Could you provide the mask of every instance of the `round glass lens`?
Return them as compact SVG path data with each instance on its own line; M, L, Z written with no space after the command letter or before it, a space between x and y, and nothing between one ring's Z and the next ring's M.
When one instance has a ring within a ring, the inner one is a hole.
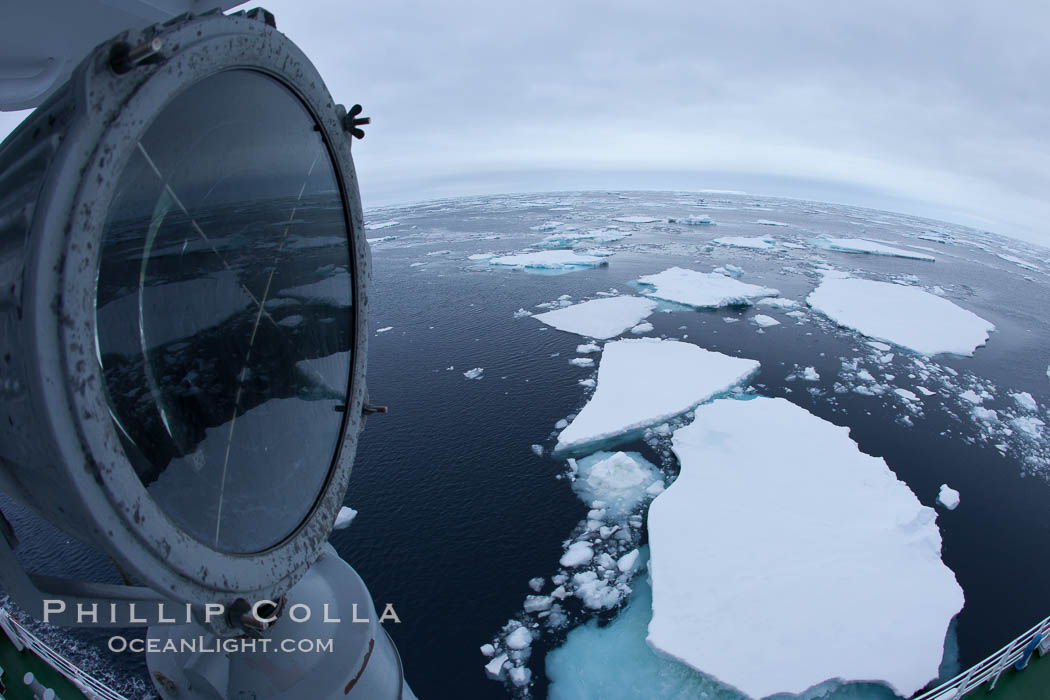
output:
M200 81L174 97L131 151L106 222L97 289L97 348L112 414L128 457L151 497L177 526L211 548L235 554L257 553L281 543L305 520L323 489L341 442L353 347L352 269L349 235L335 168L316 121L292 91L270 76L248 70L229 70Z

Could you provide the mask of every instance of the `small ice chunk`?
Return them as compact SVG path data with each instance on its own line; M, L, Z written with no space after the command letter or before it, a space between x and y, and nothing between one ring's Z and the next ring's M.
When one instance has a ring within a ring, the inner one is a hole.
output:
M630 432L661 423L682 413L746 380L760 368L757 361L732 357L703 349L689 343L649 338L609 342L605 347L598 372L598 386L590 400L558 438L556 450L577 449L587 444L620 437Z
M916 402L920 400L918 396L914 393L906 389L901 388L897 388L893 390L897 395L903 398L908 401Z
M564 428L568 426L568 421L565 419L559 419L555 424L555 429L559 430L563 430Z
M1030 437L1037 440L1041 438L1043 429L1046 425L1043 421L1037 418L1029 416L1021 416L1013 419L1009 422L1013 427Z
M569 364L579 367L592 367L595 361L591 358L578 357L569 360Z
M352 522L358 513L358 511L348 507L342 506L339 511L333 526L333 529L340 530L347 528Z
M1032 395L1028 392L1019 392L1011 394L1017 404L1023 409L1027 411L1034 412L1038 410L1038 404Z
M702 273L694 270L676 267L672 267L659 273L640 277L638 283L652 288L645 291L647 295L699 308L716 308L724 306L747 305L755 298L779 295L778 290L750 284L716 273Z
M615 607L623 597L624 592L617 588L609 585L605 580L598 578L596 571L585 571L573 575L573 583L575 587L574 595L582 600L585 607L597 610Z
M529 579L528 584L531 589L537 593L541 591L546 580L542 577L536 577Z
M579 386L580 385L588 388L592 388L596 386L596 381L592 378L585 378L587 379L582 379L578 381Z
M763 219L759 219L754 222L755 224L771 226L786 227L790 226L790 224L783 222L773 220Z
M896 344L926 355L949 353L968 356L987 341L989 332L995 329L993 324L943 298L914 287L875 281L828 275L816 290L807 297L808 304L840 325L854 329L867 336Z
M756 314L751 319L752 323L762 328L771 327L771 326L780 325L779 321L772 317L764 314Z
M478 253L468 256L468 259L472 261L486 261L496 256L492 253Z
M716 238L713 242L720 245L752 249L756 249L763 250L773 248L776 244L776 240L768 237L750 237L731 236Z
M597 352L600 352L601 347L596 344L592 343L588 343L576 346L576 352L580 354L585 354Z
M530 448L534 454L538 457L542 457L544 453L544 449L542 445L536 444L531 444Z
M634 549L623 555L616 563L618 570L625 573L632 571L635 567L640 553L638 549Z
M539 612L549 610L553 603L553 598L549 596L528 595L524 602L524 608L525 612Z
M647 322L643 322L633 327L630 332L638 335L647 333L652 331L654 327L651 323Z
M463 376L469 379L481 379L484 369L480 367L476 367L467 371L463 373Z
M641 322L655 310L657 303L649 299L632 296L616 296L588 301L561 309L535 315L536 319L555 328L592 338L607 339L617 335Z
M932 391L927 388L923 386L916 386L915 388L921 393L926 396L933 396L936 392Z
M658 469L637 452L620 452L612 453L600 451L577 461L579 478L571 486L584 502L600 502L604 504L600 510L592 510L588 517L601 518L607 515L611 518L621 518L635 510L645 498L647 486L662 478Z
M507 648L516 651L524 649L530 646L533 642L533 638L532 634L528 628L524 626L519 626L512 631L505 639L505 644Z
M958 491L953 489L946 484L941 484L939 491L937 501L949 510L953 510L960 504L960 495Z
M974 391L972 389L968 389L960 394L960 398L961 398L975 405L979 405L983 402L983 398Z
M532 315L532 313L520 307L513 315L514 318L520 318L530 316Z
M492 679L499 679L502 675L504 665L507 663L509 656L504 653L496 657L484 666L485 670L488 677Z
M481 645L480 650L483 655L487 657L493 657L495 653L495 648L491 643L488 643Z
M818 373L815 368L816 367L808 366L802 371L801 378L807 381L819 381L820 377Z
M755 305L768 306L778 309L796 309L800 303L792 299L773 297L767 297L757 301Z
M713 225L712 220L706 216L694 216L670 218L668 219L668 223L677 224L698 226L707 225Z
M376 330L376 334L387 332L393 329L393 326L388 326L386 327L380 328Z
M531 671L529 668L522 666L512 666L508 672L508 676L513 685L517 687L523 687L528 686L531 680Z
M578 541L572 543L560 559L559 564L563 567L569 568L576 567L589 563L593 559L594 553L593 549L589 542L583 541Z
M395 220L380 222L366 223L364 227L367 230L379 230L392 227L399 225L399 222Z
M663 222L663 219L644 216L621 216L619 217L612 217L612 221L624 223L632 223L637 224Z

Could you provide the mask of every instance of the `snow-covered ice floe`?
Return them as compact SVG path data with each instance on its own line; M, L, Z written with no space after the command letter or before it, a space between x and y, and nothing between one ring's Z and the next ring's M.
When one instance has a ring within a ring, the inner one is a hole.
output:
M640 277L638 283L653 288L643 290L646 295L700 308L716 308L726 306L750 305L752 299L779 295L779 290L750 284L717 273L703 273L685 268L673 267L659 273Z
M817 247L840 252L878 255L905 258L932 262L936 259L930 255L898 248L865 239L851 238L832 238L830 239L817 239L814 243Z
M598 371L597 386L593 396L558 438L555 451L577 450L590 444L622 438L635 431L660 423L681 414L745 381L760 368L756 360L737 358L703 349L689 343L651 338L611 341L605 345Z
M589 338L606 339L613 337L637 325L652 313L657 306L656 302L641 297L629 296L618 296L592 300L544 313L534 315L533 318L557 329L578 334Z
M607 265L608 261L603 257L578 254L570 250L563 250L559 249L528 253L521 253L491 258L488 262L492 265L551 270L563 270L582 269Z
M828 274L823 281L806 299L809 305L841 326L851 328L869 337L889 342L926 355L945 353L968 356L987 341L989 333L996 328L993 324L943 298L914 287Z
M829 679L883 681L900 695L909 696L937 677L949 623L964 605L964 595L953 574L940 560L941 542L934 509L922 506L908 487L891 472L883 460L861 453L844 428L826 422L784 399L756 398L750 400L722 399L696 409L694 422L674 433L672 447L682 466L677 480L652 502L648 518L654 610L648 640L654 647L758 699L779 692L798 693ZM763 646L776 652L761 654Z
M776 240L768 237L752 237L730 236L713 239L714 243L725 246L762 250L770 249L776 246Z
M645 216L621 216L619 217L612 217L612 221L637 224L662 222L664 219Z

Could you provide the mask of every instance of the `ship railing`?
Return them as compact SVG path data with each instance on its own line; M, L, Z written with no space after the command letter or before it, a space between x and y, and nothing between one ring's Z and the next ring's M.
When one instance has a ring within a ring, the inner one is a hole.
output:
M985 684L990 683L989 691L995 688L1002 674L1012 666L1024 667L1035 652L1042 656L1050 651L1050 616L988 657L944 683L911 699L914 700L957 700L969 692Z
M13 618L6 609L0 607L0 626L18 650L28 648L50 666L66 678L83 693L88 700L128 700L125 697L73 664L51 648Z

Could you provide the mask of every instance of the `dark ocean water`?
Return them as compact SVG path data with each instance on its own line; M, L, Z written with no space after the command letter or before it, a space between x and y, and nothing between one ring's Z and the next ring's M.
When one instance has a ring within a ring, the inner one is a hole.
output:
M996 405L1010 403L1009 392L1028 391L1038 402L1045 423L1050 402L1049 252L962 228L866 210L741 196L656 193L589 193L483 198L369 212L369 222L398 221L368 235L395 238L374 243L370 327L392 329L370 335L368 380L371 402L389 406L391 413L370 418L362 435L346 504L360 511L350 528L333 534L333 545L362 575L378 605L393 603L402 623L386 625L401 653L409 682L420 698L504 698L511 691L485 676L479 647L520 611L530 578L554 574L566 540L588 510L562 478L566 462L549 457L558 420L578 411L587 397L578 381L595 372L568 364L582 338L513 314L568 294L578 302L610 289L637 294L630 281L675 265L704 271L730 262L745 269L743 281L777 287L783 296L801 300L819 282L815 269L822 262L879 280L915 275L923 287L940 286L950 299L995 323L997 330L973 358L935 358L956 389L978 380L994 383ZM903 409L892 397L833 391L836 381L852 387L841 362L871 355L861 338L811 314L800 325L769 309L782 323L761 333L748 320L754 309L653 313L651 337L685 338L705 348L761 361L762 370L750 383L762 394L786 398L827 421L847 426L862 451L883 458L924 504L933 507L939 484L946 482L962 493L962 505L952 513L938 508L944 561L955 573L967 600L956 627L962 667L978 661L1050 613L1045 592L1050 589L1050 486L1045 464L1046 444L1010 443L1005 453L980 437L976 425L953 397L933 397L911 427L902 423ZM548 235L533 228L553 219L585 230L615 226L631 236L604 246L614 250L607 266L557 275L531 274L468 260L470 254L516 252ZM874 239L933 248L937 263L806 249L772 252L709 245L717 236L762 235L804 242L823 234ZM111 581L113 569L59 533L37 526L23 559L50 573L82 572ZM533 696L545 697L544 651L561 640L548 634L532 647ZM145 677L143 660L102 651L99 662L119 675ZM642 441L628 445L674 474L675 462ZM667 217L708 214L717 226L670 226ZM882 370L906 378L912 355L900 351ZM822 380L804 387L787 374L814 365ZM79 630L68 635L98 649L105 635ZM621 216L653 216L663 221L646 224L614 222ZM996 252L1024 257L1038 272L999 258ZM466 379L463 371L484 367L482 380ZM759 218L789 223L785 227L755 224ZM31 521L16 508L16 527ZM541 458L529 448L535 443L546 448ZM917 239L923 233L952 243Z

